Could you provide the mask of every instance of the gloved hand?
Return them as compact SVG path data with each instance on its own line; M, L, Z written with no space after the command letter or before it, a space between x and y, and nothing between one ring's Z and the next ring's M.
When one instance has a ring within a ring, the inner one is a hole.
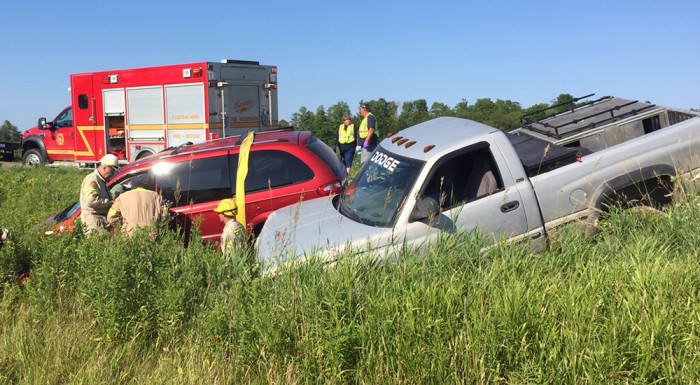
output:
M360 153L362 149L361 146L357 145L355 151L356 149L356 153Z
M332 147L332 150L335 154L337 151L337 146L334 144Z
M366 149L367 149L369 144L367 140L364 142L363 148Z

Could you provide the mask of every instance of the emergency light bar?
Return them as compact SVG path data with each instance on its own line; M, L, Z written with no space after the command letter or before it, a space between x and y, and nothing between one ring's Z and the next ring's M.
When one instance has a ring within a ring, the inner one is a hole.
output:
M105 84L114 84L118 83L118 75L105 75L102 80L102 83Z
M183 78L190 78L194 77L197 78L202 76L202 68L186 68L182 70L182 74Z

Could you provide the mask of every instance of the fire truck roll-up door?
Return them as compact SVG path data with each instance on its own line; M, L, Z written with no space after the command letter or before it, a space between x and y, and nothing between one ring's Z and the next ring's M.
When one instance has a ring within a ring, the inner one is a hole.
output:
M120 159L125 159L125 98L124 89L109 89L103 91L104 133L104 142L106 145L106 153L111 153L115 155Z
M165 87L167 130L166 128L167 136L168 146L173 147L187 142L198 143L206 141L205 101L204 99L205 91L203 82L198 84L174 85Z
M127 122L126 133L129 146L128 150L129 156L129 161L137 160L140 156L158 152L165 148L165 136L163 90L162 86L154 86L156 87L130 88L126 89L127 113Z

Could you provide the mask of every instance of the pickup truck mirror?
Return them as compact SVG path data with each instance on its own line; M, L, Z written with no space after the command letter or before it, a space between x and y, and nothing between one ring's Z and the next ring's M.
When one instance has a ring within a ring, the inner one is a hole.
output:
M38 119L38 125L39 130L46 130L47 128L47 122L45 117L42 117Z
M429 197L425 197L418 200L410 216L410 222L418 221L429 218L433 218L440 214L440 210L438 202L433 198Z

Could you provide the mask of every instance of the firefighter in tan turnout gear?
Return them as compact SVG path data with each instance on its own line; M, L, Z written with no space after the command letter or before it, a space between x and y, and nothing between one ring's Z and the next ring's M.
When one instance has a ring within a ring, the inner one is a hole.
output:
M100 163L96 170L85 177L82 182L80 190L80 203L81 209L80 220L84 223L86 233L91 233L94 231L106 231L109 226L107 219L107 213L113 202L109 190L106 185L106 181L110 179L116 172L118 168L118 161L116 156L109 154L101 158Z
M142 180L135 183L135 188L125 192L117 196L108 212L107 221L116 227L121 221L121 228L129 236L133 236L135 229L147 227L156 226L164 221L168 216L168 208L160 194L154 191L145 188L149 186L146 180Z

